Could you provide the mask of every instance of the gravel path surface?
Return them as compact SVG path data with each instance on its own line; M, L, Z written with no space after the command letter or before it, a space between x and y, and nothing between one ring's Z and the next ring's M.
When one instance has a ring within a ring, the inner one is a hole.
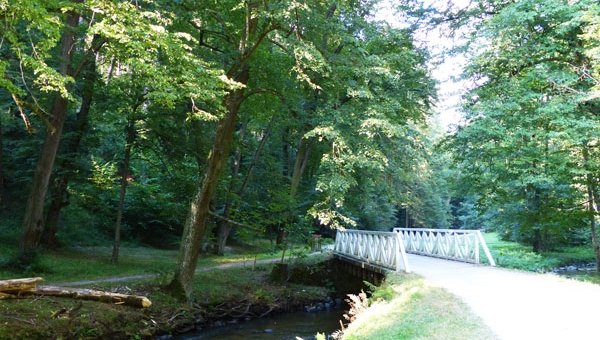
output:
M566 279L550 274L538 274L464 263L409 254L408 259L411 270L456 295L469 305L501 339L512 340L569 340L600 339L600 286Z

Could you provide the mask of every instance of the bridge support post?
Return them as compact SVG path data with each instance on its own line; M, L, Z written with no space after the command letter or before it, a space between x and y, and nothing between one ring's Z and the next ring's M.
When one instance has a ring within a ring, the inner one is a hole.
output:
M398 246L398 250L396 252L396 271L400 271L402 268L401 269L401 264L403 264L405 273L410 273L410 270L406 254L406 252L403 239L402 238L402 234L400 233L393 233L396 234L396 242Z

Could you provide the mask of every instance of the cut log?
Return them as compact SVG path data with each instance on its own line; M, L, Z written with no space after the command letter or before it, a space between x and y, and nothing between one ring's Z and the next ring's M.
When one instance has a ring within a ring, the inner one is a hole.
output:
M44 280L41 278L31 278L4 280L0 280L0 299L18 298L28 296L48 296L67 297L76 299L108 302L141 308L146 308L152 305L151 301L147 298L143 296L130 295L124 294L107 292L88 289L72 288L49 286L37 286L36 283Z
M141 296L107 292L89 289L70 288L51 286L39 286L36 290L24 293L27 294L41 296L48 296L67 297L77 299L106 302L110 302L116 304L121 304L141 308L146 308L152 305L151 301L147 297Z
M34 278L28 278L16 279L4 280L0 281L0 293L11 294L16 294L21 292L32 291L36 291L36 283L44 280L38 276Z

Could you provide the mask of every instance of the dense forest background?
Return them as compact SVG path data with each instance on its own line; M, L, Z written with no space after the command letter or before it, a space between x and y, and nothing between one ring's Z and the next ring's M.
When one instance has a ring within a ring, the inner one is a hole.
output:
M595 225L598 213L600 167L598 102L600 17L598 2L557 0L441 2L431 6L408 0L382 2L377 0L303 1L186 1L22 0L17 3L0 0L0 230L3 242L15 245L17 256L24 257L37 250L76 245L111 245L116 263L120 242L181 250L173 287L189 293L190 272L201 250L223 254L227 242L263 238L281 246L290 238L309 240L312 233L330 235L339 227L386 231L394 227L459 228L497 230L504 238L531 245L536 252L574 244L596 244ZM463 79L462 121L449 129L437 123L436 64L447 55L462 55L466 61ZM444 55L430 55L423 36L459 42ZM381 21L381 7L391 4L394 12Z

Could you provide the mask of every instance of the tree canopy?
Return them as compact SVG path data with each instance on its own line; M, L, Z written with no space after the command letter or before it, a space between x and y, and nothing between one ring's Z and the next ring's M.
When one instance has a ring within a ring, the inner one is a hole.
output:
M2 109L3 144L11 148L2 155L3 205L22 214L20 254L36 250L40 242L53 247L65 242L82 242L86 233L98 242L114 234L113 261L117 260L120 237L169 248L180 242L180 261L171 287L187 297L198 253L214 242L221 252L233 228L240 235L249 232L284 243L290 234L297 236L344 227L384 230L396 226L399 210L410 210L414 220L429 223L423 209L434 195L429 133L426 126L435 98L435 85L428 72L428 51L415 46L412 28L396 28L375 19L378 0L333 2L229 1L210 2L28 1L22 4L0 3L2 18L0 97L4 98ZM19 165L31 157L39 159L33 170L23 171ZM442 206L424 210L448 211ZM444 214L440 214L437 223L443 226Z
M498 230L504 237L531 245L537 251L595 240L600 162L598 148L600 6L591 0L477 1L434 9L409 0L395 3L396 24L378 19L382 0L307 1L147 1L29 0L16 3L0 0L0 199L2 219L20 231L11 233L22 257L44 247L84 243L113 244L113 260L117 262L120 240L181 249L171 288L180 298L189 298L196 261L203 250L222 254L229 239L264 238L283 248L289 238L308 239L311 233L330 234L337 228L388 230L393 227L482 228ZM420 42L423 33L434 26L442 30L445 38L462 34L463 44L448 52L467 56L463 77L469 85L461 102L465 120L454 131L446 132L434 122L437 100L431 53Z
M596 190L597 176L595 152L598 104L595 94L596 79L593 73L595 63L589 49L598 42L590 40L589 18L598 17L597 5L587 1L516 1L502 4L480 2L481 8L479 15L485 17L478 24L468 43L471 52L465 74L473 85L464 98L466 121L449 143L461 173L460 183L475 200L478 213L487 217L485 223L503 232L505 237L532 245L535 251L545 251L562 244L582 241L573 235L589 223L590 208L597 204L588 198L588 189L593 194Z

